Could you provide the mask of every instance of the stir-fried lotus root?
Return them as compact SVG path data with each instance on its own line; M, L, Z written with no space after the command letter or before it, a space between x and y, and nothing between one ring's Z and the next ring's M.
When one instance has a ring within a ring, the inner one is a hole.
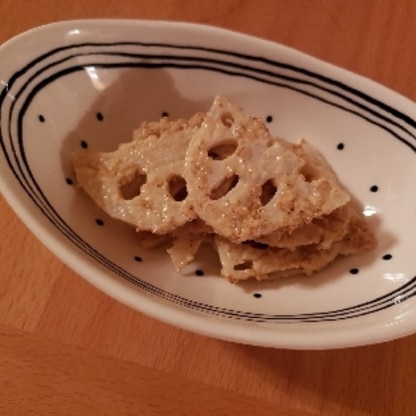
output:
M202 116L198 114L188 121L181 120L173 121L163 118L159 123L145 123L136 131L132 142L123 144L114 152L103 153L84 150L75 157L74 162L78 183L102 209L114 218L124 221L134 226L140 231L148 231L159 234L169 233L195 218L192 203L188 197L184 176L184 158L191 139L201 124Z
M325 267L339 255L355 255L369 250L375 246L375 238L367 226L361 212L352 204L350 196L340 184L335 174L321 155L304 140L295 144L271 136L263 121L247 115L223 97L217 97L207 114L199 113L187 121L164 118L157 122L144 122L134 133L132 142L121 145L116 151L107 153L83 151L75 157L74 164L79 184L101 208L111 216L134 226L138 232L138 239L144 247L150 249L161 245L168 246L167 250L175 267L179 270L193 260L203 242L210 244L218 253L222 275L233 282L254 278L258 280L301 274L309 275Z
M215 245L218 251L222 267L222 274L233 282L249 279L253 277L260 281L271 278L284 277L300 274L309 275L324 268L339 255L355 255L372 249L375 244L374 237L368 228L360 212L349 203L346 208L349 212L346 232L343 238L324 248L316 244L302 245L293 249L271 247L264 244L251 241L243 244L236 244L219 236L215 236Z
M186 152L185 169L185 177L194 208L198 216L218 233L236 243L266 235L283 228L291 231L303 224L309 223L315 218L329 213L348 202L350 198L346 191L341 187L330 169L320 159L315 166L310 166L306 157L296 154L292 146L282 140L273 139L263 121L246 115L239 109L223 98L218 97L193 137Z
M332 213L313 219L312 222L302 225L290 232L289 231L281 230L256 239L256 242L269 245L268 246L291 249L292 250L298 247L314 244L319 249L327 249L335 242L341 240L347 233L351 216L351 211L348 205L335 209Z

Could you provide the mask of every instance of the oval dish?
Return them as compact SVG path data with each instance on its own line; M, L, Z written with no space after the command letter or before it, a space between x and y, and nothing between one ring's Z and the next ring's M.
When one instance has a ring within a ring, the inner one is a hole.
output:
M416 135L415 103L369 80L281 45L222 29L194 24L152 21L106 20L84 20L58 23L34 29L11 40L0 48L0 78L2 85L0 100L0 187L8 202L33 233L58 257L92 284L117 300L153 317L185 329L216 338L255 345L300 349L311 348L337 348L381 342L414 333L416 329L416 266L414 259L416 240L416 204L414 191ZM85 148L109 150L132 138L132 131L144 120L157 120L166 112L173 118L188 117L198 111L206 111L215 95L223 95L244 108L246 112L265 119L272 133L293 141L305 136L325 156L347 188L361 204L378 238L378 247L366 255L340 259L323 271L310 278L289 278L272 282L231 284L219 276L219 266L214 254L206 249L180 274L176 272L164 250L144 251L137 244L135 233L128 227L107 217L76 187L71 161L72 154Z

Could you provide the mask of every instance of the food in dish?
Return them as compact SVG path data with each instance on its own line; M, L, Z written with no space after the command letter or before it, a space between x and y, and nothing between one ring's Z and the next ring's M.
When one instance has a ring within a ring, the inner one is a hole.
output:
M209 243L217 250L221 265L221 273L232 282L253 278L261 280L296 274L310 275L331 263L337 256L359 254L372 249L377 242L359 209L322 155L305 140L294 143L272 136L262 120L251 116L225 98L218 96L207 113L198 113L188 120L171 120L165 117L157 122L145 122L135 131L131 142L122 144L113 152L97 152L86 150L76 155L74 163L78 183L106 213L135 227L143 244L153 246L170 241L168 251L176 268L180 269L193 260L201 244Z

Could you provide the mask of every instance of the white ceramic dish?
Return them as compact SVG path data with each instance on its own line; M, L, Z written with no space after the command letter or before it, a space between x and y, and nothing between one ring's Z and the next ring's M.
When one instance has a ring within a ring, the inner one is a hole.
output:
M205 335L243 343L286 348L335 348L380 342L413 333L416 329L416 264L414 258L416 242L415 150L416 138L415 104L380 85L283 46L229 31L191 24L144 21L96 20L63 22L35 29L11 40L0 48L1 114L0 186L5 198L35 235L61 259L91 283L116 299L160 320ZM234 285L220 278L217 261L211 253L205 252L179 276L163 251L144 252L136 245L134 233L127 227L108 218L75 187L70 160L72 153L86 147L107 150L130 138L132 131L141 120L158 119L163 112L168 112L172 118L189 116L199 110L206 110L215 94L225 95L251 114L266 118L272 132L293 141L304 135L321 151L334 167L342 181L362 204L379 240L378 248L367 255L341 259L314 278L291 278L275 282Z

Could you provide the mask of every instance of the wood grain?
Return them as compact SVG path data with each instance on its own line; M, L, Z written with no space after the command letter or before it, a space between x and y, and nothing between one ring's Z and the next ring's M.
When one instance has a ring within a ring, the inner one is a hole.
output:
M202 337L158 322L116 302L92 287L64 265L36 240L1 198L0 207L0 415L194 415L247 415L252 414L294 416L323 415L337 416L386 415L416 415L416 398L410 393L414 386L416 336L373 346L329 351L292 351L245 346ZM288 45L368 77L416 101L416 84L413 79L416 57L413 44L416 37L416 3L411 0L344 1L340 0L245 1L239 0L206 1L174 0L145 1L87 0L70 4L49 0L0 0L0 43L32 27L60 20L100 17L176 20L204 23L236 30Z
M189 415L223 415L232 414L237 401L241 407L240 415L254 415L260 408L263 415L276 415L273 406L261 403L254 399L233 393L225 389L214 388L186 380L174 374L169 374L133 363L119 361L84 351L79 348L65 346L44 338L0 326L0 407L1 415L24 415L33 414L48 415L91 414L110 415L165 414L182 416ZM282 415L293 415L290 410L283 410Z

